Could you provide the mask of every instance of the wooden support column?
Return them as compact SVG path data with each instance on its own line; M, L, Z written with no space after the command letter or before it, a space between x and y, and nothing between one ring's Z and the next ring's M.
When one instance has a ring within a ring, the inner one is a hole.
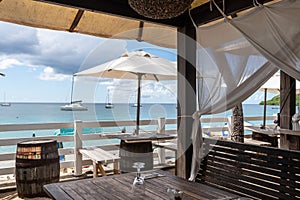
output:
M178 134L178 147L176 163L176 169L175 173L179 176L183 178L189 178L191 169L192 153L193 153L192 148L191 134L193 121L192 115L196 110L196 46L196 29L192 26L185 26L187 27L178 28L177 40L178 56L178 76L177 81L178 95L178 128L177 126Z
M282 71L280 73L280 124L280 128L284 129L288 129L292 130L292 117L295 113L296 101L296 86L295 79L291 77ZM280 137L280 147L286 149L291 149L290 146L290 141L294 142L293 141L293 138L290 138L293 136L289 136L285 134L281 134Z

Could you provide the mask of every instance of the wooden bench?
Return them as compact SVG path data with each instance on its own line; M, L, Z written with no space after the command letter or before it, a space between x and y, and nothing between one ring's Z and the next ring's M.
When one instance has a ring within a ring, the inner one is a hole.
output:
M204 139L203 150L205 156L201 163L201 168L197 176L196 181L234 193L243 196L249 197L255 199L300 199L300 151L292 151L275 148L226 141L210 139Z
M119 172L119 163L120 157L102 149L94 147L95 148L91 148L81 149L79 151L81 154L89 159L91 159L93 163L93 177L97 177L99 172L103 175L101 176L106 176L106 173L103 167L103 164L106 164L113 163L114 167L114 174L120 173Z

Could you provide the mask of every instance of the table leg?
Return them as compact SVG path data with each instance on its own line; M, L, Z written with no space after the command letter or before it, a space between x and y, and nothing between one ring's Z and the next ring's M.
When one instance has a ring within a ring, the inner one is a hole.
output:
M102 176L106 176L106 173L102 165L102 163L99 163L98 165L98 169L99 169L102 175Z
M93 162L93 177L98 177L98 164L95 162Z
M116 161L113 163L114 167L114 171L113 169L114 173L115 174L119 174L119 163L120 162Z

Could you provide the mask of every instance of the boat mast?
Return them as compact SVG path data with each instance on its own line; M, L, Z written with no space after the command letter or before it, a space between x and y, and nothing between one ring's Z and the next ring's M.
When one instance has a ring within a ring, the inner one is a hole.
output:
M74 80L74 74L72 77L72 82L71 95L71 103L70 101L71 105L73 101L72 97L73 99L73 94Z
M107 98L106 99L106 103L107 105L110 104L109 90L108 88Z

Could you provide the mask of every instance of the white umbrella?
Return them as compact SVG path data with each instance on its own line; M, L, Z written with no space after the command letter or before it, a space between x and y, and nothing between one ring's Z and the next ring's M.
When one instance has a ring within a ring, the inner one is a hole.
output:
M263 86L261 86L259 90L262 91L264 91L264 113L263 124L263 128L265 128L266 122L266 106L267 96L267 92L276 93L274 94L279 94L280 92L280 74L277 74L277 73L271 77ZM296 81L296 94L299 95L300 93L300 82L298 81Z
M279 94L280 92L280 75L278 74L276 74L270 78L263 86L261 86L259 90L263 91L267 90L267 92L276 93L274 94ZM296 81L296 94L300 94L300 82L298 81Z
M76 73L75 76L94 76L107 78L130 79L137 79L138 81L137 111L136 124L136 134L140 133L139 132L140 108L140 101L141 93L140 88L141 80L173 80L177 79L177 67L176 63L170 61L150 54L141 50L140 51L132 52L123 54L121 57L116 59L83 71Z

